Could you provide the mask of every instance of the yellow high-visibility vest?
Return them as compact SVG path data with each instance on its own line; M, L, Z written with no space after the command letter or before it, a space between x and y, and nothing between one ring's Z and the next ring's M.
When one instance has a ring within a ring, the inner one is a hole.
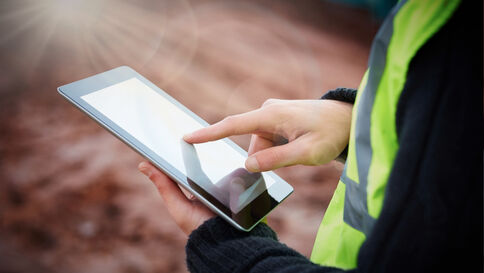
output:
M372 44L368 69L361 82L353 110L348 155L343 173L319 229L311 257L311 261L318 264L346 269L356 268L359 250L362 244L371 233L382 209L387 182L399 147L396 128L396 114L398 101L405 84L407 72L410 62L417 52L448 20L460 4L459 0L401 0L384 21Z

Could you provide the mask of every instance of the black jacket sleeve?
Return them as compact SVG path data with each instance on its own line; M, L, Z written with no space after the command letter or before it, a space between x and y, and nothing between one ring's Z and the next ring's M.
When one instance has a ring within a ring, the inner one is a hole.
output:
M482 40L481 7L466 7L474 1L464 1L449 22L421 48L410 64L406 83L400 99L397 111L397 129L400 147L388 182L382 211L371 233L360 248L357 272L482 272L483 242L483 160L482 139L483 135L482 90ZM186 248L188 269L192 272L336 272L342 270L315 265L306 258L278 241L273 231L266 224L260 224L248 233L237 231L218 217L206 222L190 235Z
M262 273L273 272L336 272L341 270L333 268L324 268L312 263L305 257L283 244L277 241L277 237L273 230L263 223L258 224L251 232L245 232L235 229L218 216L207 221L191 234L186 246L187 260L187 265L190 272L197 272L201 273L210 272L225 272L229 273L242 272Z
M349 103L354 104L356 97L357 93L357 89L339 87L333 90L331 90L324 94L320 99L335 100Z

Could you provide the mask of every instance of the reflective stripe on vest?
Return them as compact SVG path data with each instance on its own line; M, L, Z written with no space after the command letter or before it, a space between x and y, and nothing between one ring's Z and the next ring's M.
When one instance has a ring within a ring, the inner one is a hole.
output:
M376 92L385 67L386 61L387 49L393 33L393 19L400 8L406 1L401 1L390 13L388 17L382 25L374 40L370 54L369 65L370 66L367 82L363 91L364 96L361 96L358 106L358 111L356 117L356 154L356 161L358 172L358 183L347 176L346 171L346 165L340 180L346 185L344 215L344 222L356 229L363 232L368 236L374 225L375 219L369 215L368 211L367 196L368 173L372 156L370 126L371 111L373 107Z
M362 80L354 107L347 161L342 176L319 229L311 258L314 263L346 269L356 268L359 249L366 237L370 235L382 208L386 184L392 168L394 159L399 147L396 129L396 112L399 98L404 86L408 67L419 48L444 25L458 6L459 1L408 0L399 2L383 23L372 45L368 70Z

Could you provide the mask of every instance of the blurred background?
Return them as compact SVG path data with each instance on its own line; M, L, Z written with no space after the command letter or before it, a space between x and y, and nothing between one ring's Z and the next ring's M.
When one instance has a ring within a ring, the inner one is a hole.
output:
M230 1L84 0L2 0L0 7L0 272L186 272L184 246L187 239L170 218L154 186L136 170L141 157L64 100L56 91L57 87L121 65L129 65L210 123L216 122L226 116L258 108L268 98L295 99L317 99L329 89L341 86L356 88L365 70L371 41L387 8L357 1L339 2L311 1ZM269 216L269 225L277 231L282 242L309 257L317 230L343 167L341 163L334 162L320 167L298 166L280 169L276 172L293 185L296 192ZM249 135L232 138L246 150L249 143Z

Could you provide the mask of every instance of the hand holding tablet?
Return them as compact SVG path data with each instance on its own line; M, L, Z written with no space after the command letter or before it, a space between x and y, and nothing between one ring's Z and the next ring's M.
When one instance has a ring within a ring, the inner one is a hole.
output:
M187 199L185 195L180 191L180 187L176 186L175 182L148 162L141 162L138 167L141 172L145 175L154 183L163 199L165 205L171 216L176 223L185 234L188 235L205 221L211 218L215 215L210 209L197 200L193 200Z
M208 126L206 122L178 102L146 79L128 67L120 67L58 88L59 93L100 124L143 156L155 166L191 193L211 210L239 229L247 231L251 229L294 190L290 185L272 172L252 173L245 169L246 152L234 143L227 139L192 145L183 140L184 135Z

